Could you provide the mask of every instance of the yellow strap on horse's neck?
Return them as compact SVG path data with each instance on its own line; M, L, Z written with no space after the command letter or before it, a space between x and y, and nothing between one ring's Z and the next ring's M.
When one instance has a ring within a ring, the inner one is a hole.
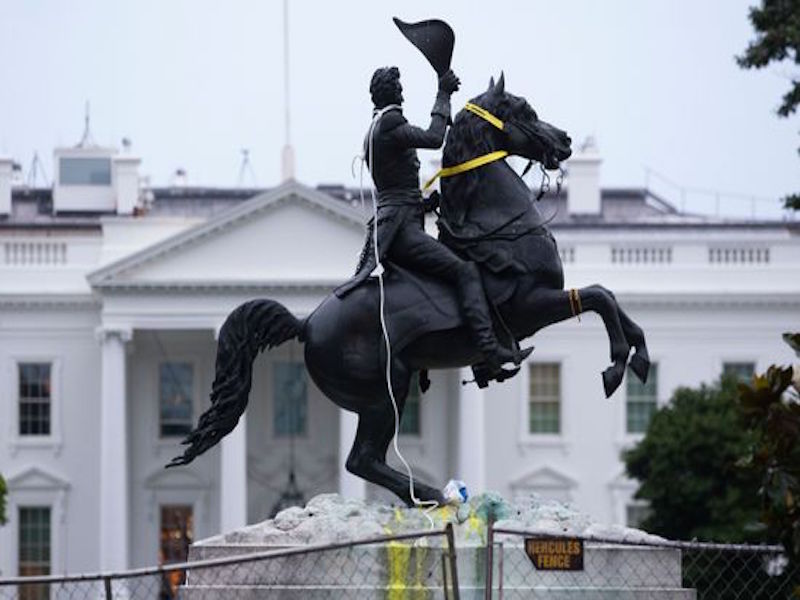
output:
M510 154L504 150L499 150L474 158L462 163L449 167L442 168L431 178L426 182L422 189L425 191L440 177L444 178L466 172L504 158ZM471 103L467 103L464 109L480 117L502 131L504 127L503 121L481 107Z
M423 191L428 189L435 181L438 177L447 177L462 173L496 161L508 156L508 152L504 150L500 150L476 157L463 163L458 164L453 166L440 169L432 178L427 181L423 187Z
M501 131L504 129L504 125L503 121L488 111L477 105L468 102L465 106L465 110L469 111L485 120Z

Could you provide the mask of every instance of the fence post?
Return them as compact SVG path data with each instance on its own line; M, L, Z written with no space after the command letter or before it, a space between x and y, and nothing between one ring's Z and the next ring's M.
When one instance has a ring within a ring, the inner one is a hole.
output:
M504 580L503 576L504 570L503 571L504 563L504 547L503 542L498 543L499 548L498 571L498 600L503 600L503 586Z
M451 579L453 590L453 596L454 600L460 600L460 592L458 579L456 558L457 560L456 550L453 527L452 523L448 523L445 528L448 544L448 555L450 566Z
M112 587L112 581L110 576L104 576L103 579L105 594L105 600L113 600Z
M494 523L494 519L493 515L490 515L487 524L487 537L486 560L485 591L485 600L491 600L493 592L493 567L494 553L493 549L494 543L494 534L493 529Z

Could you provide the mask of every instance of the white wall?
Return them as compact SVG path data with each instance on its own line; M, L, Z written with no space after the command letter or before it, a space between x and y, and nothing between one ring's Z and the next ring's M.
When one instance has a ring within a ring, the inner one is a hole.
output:
M532 339L536 346L531 361L560 362L562 366L562 434L557 436L537 436L526 433L527 378L524 373L510 382L494 387L487 398L493 409L487 412L487 487L511 496L513 484L542 469L551 469L575 482L568 495L575 505L603 522L621 522L625 509L618 504L627 500L630 490L617 499L614 492L623 470L618 454L639 438L625 433L625 381L610 399L605 399L600 374L608 365L608 344L601 320L596 315L584 315L580 324L575 320L543 330ZM797 326L797 307L768 305L733 306L649 307L625 300L623 295L619 304L644 328L652 360L658 363L658 401L665 404L677 387L709 383L720 377L723 361L753 361L760 370L773 363L791 364L794 355L779 338L782 332Z
M51 256L31 248L46 239L16 230L0 234L0 448L0 472L7 476L31 472L28 482L39 480L30 467L45 469L58 492L43 490L41 498L59 498L54 570L81 571L97 569L99 438L96 431L100 400L100 348L94 334L98 325L134 329L128 357L131 564L153 564L157 553L158 503L193 501L195 508L195 537L209 535L219 528L219 450L211 450L188 469L165 471L161 467L179 450L176 443L157 440L157 365L161 351L149 330L158 329L167 354L196 360L198 413L207 404L213 373L215 346L212 333L236 305L254 296L268 296L285 304L297 317L307 316L325 296L327 284L351 275L364 233L351 221L315 209L306 201L296 205L276 203L231 230L218 232L138 266L117 279L129 287L90 290L85 274L107 262L154 244L197 223L191 219L106 219L101 232L53 233L46 241L67 244L65 263L8 261L5 243L30 242L26 256ZM652 358L659 362L659 400L666 401L676 385L694 385L717 378L723 361L756 360L758 368L792 359L779 334L800 324L800 242L786 230L661 228L649 230L618 229L556 230L561 250L571 248L574 261L564 264L568 287L603 282L646 331ZM619 451L633 440L624 434L624 386L609 400L604 399L600 373L608 364L608 343L599 318L591 315L547 329L535 337L533 360L562 362L563 434L545 439L526 435L527 372L485 393L485 486L510 496L516 489L560 490L578 506L602 521L621 521L632 488L622 475ZM455 373L432 372L433 388L422 398L422 439L402 439L402 448L418 474L436 486L458 474L459 445L472 443L459 437L459 376ZM251 404L247 414L248 516L252 521L264 517L285 477L286 444L270 439L270 362L293 352L288 345L258 360ZM52 358L57 364L58 405L61 423L59 440L39 448L14 443L14 358L22 357ZM314 437L298 442L304 492L335 490L338 462L338 409L309 385ZM744 247L769 247L770 262L710 264L709 247ZM669 247L672 262L612 262L612 248ZM0 529L0 567L6 575L15 574L14 525ZM263 486L264 472L281 478ZM11 490L12 515L19 497ZM235 280L247 286L221 285Z
M93 332L99 321L93 308L56 309L39 307L15 308L0 306L0 471L8 479L33 467L44 469L67 483L69 488L54 507L53 515L59 515L53 524L55 539L53 572L77 572L95 569L98 563L97 530L99 471L97 420L99 413L99 348ZM16 437L18 420L12 416L17 401L16 372L18 360L54 362L53 385L54 392L53 435L48 440L32 440ZM0 527L0 569L4 576L17 575L15 526L17 502L16 490L10 489L9 519L13 522L7 527ZM21 501L51 503L49 493L43 492L39 499L27 492Z

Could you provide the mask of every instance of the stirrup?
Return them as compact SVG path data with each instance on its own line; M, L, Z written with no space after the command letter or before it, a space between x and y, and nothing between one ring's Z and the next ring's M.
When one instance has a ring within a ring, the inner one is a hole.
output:
M534 350L534 345L523 349L519 347L519 345L515 343L512 349L501 347L501 353L506 356L500 357L497 356L498 352L494 357L500 365L508 362L512 362L516 365L520 365ZM492 360L491 359L484 362L491 364Z
M501 367L494 369L490 368L487 363L479 363L472 366L474 378L471 380L462 380L462 385L466 385L473 382L477 384L480 389L486 388L491 380L501 383L519 373L520 367L515 367L511 369L505 369Z

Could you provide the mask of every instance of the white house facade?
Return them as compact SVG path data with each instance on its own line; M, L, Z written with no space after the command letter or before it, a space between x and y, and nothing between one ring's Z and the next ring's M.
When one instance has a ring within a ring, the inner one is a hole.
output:
M255 296L277 299L299 317L308 315L333 288L352 274L364 237L364 214L349 189L330 187L311 188L292 181L267 191L178 187L142 190L138 184L138 160L105 148L58 149L53 190L15 186L11 160L0 159L0 471L9 485L8 525L0 528L0 575L60 573L141 566L178 559L186 542L268 518L282 498L337 491L350 496L387 499L386 493L347 474L343 465L355 431L355 419L328 401L305 375L300 343L289 343L257 359L249 408L237 428L217 447L184 468L163 468L181 449L179 442L206 407L214 372L216 337L229 311ZM463 478L471 491L494 489L508 496L536 492L570 502L603 522L634 523L642 508L631 498L636 485L626 478L618 454L641 436L655 407L668 401L675 387L713 381L725 369L743 373L793 359L780 341L782 331L800 329L800 226L785 222L728 221L682 214L646 190L599 190L599 158L590 152L571 160L569 193L543 199L545 214L557 214L551 226L559 242L568 288L600 283L614 291L620 304L645 330L654 366L648 385L625 382L613 397L605 400L600 375L608 361L608 346L601 320L591 313L536 334L534 353L517 377L484 390L460 384L469 372L433 371L430 391L410 401L399 445L419 478L441 486L451 477Z

